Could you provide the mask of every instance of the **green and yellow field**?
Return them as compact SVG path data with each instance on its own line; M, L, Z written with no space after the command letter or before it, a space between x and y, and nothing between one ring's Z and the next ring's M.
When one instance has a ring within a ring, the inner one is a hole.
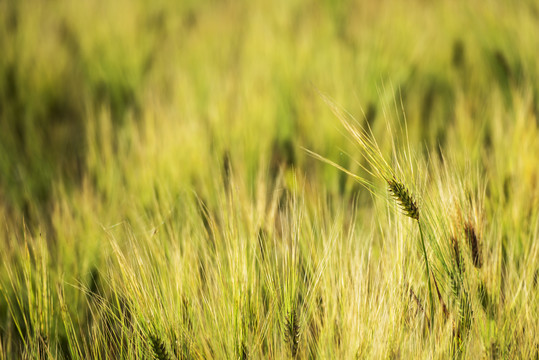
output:
M539 359L539 22L539 1L319 1L72 1L2 0L0 12L0 359L432 359Z

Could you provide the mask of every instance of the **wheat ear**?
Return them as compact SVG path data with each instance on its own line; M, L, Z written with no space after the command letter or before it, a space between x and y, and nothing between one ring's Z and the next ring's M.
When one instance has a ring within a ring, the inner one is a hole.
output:
M466 222L464 226L464 233L471 251L473 263L476 268L482 268L482 262L481 251L478 237L473 226L470 222Z
M160 335L156 333L154 334L150 334L150 339L152 347L154 358L158 360L170 360L172 359L168 351L167 350L164 340L159 336Z
M298 315L295 306L289 312L287 317L285 321L285 341L289 343L292 358L296 358L298 351L299 347L300 333L300 328Z
M391 195L395 198L399 206L404 213L406 215L414 219L419 221L419 210L417 205L415 201L405 186L394 178L386 180L387 181Z

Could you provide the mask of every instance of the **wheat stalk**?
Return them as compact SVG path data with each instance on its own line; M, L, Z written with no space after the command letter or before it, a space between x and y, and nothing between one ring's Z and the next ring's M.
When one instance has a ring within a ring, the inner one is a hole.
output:
M420 300L413 290L412 287L409 287L409 295L412 300L416 303L417 308L415 314L416 316L418 312L421 312L425 318L426 324L429 330L430 330L430 321L428 316Z
M434 300L430 276L430 270L422 225L420 221L420 211L415 199L403 182L399 180L395 170L391 167L385 159L376 141L371 132L366 130L360 126L358 127L352 124L353 118L347 113L341 109L327 97L322 94L320 94L324 100L330 107L332 111L352 137L356 140L363 152L362 154L372 169L368 169L360 164L363 169L372 176L382 179L388 184L389 191L405 215L417 221L420 234L420 243L425 263L425 272L427 280L430 305L430 310L431 328L433 328L434 320ZM309 150L304 149L314 157L329 164L351 176L373 194L377 194L373 183L366 179L353 173L332 161L321 156Z
M437 293L438 299L442 306L442 310L446 321L449 317L449 313L446 305L445 302L444 302L437 283L434 273L432 273L432 276L435 287L435 289Z

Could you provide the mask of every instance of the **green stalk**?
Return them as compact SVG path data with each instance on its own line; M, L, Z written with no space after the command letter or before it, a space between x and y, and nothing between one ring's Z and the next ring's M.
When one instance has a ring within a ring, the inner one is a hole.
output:
M427 279L429 296L430 308L430 328L433 329L434 323L434 306L432 290L431 286L430 273L429 265L424 238L421 222L417 218L418 227L419 227L421 243L421 247L423 252L425 262Z

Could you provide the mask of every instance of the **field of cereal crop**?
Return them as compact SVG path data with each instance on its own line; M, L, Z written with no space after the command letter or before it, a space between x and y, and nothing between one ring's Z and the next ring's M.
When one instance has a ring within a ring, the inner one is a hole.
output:
M353 359L468 358L472 359L539 358L539 36L539 1L386 1L270 1L67 1L3 0L0 9L0 359Z

